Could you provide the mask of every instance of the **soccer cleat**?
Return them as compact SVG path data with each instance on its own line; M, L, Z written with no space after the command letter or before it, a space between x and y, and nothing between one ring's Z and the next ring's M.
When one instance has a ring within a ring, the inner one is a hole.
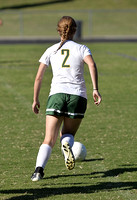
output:
M72 170L75 166L75 159L72 151L70 146L66 141L66 143L62 145L62 149L64 154L65 160L65 164L67 169Z
M37 167L31 177L31 180L34 181L38 181L42 179L44 175L43 170L43 168L41 167Z

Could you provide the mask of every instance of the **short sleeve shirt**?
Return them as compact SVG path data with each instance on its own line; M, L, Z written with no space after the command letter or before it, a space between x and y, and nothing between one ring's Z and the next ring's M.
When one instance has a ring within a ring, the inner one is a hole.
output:
M58 46L59 48L60 43L58 43L50 47L46 50L42 56L39 61L47 65L48 66L51 64L53 75L50 92L49 96L58 93L64 93L77 95L82 97L87 98L85 82L84 77L84 59L87 55L91 55L89 48L84 45L82 45L70 40L67 40L63 45L57 52Z

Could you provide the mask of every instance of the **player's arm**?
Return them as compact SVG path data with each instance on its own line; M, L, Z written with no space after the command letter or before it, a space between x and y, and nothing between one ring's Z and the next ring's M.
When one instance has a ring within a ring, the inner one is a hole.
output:
M47 67L48 66L42 63L40 63L37 74L35 79L34 86L34 93L33 100L32 109L35 114L38 114L39 112L40 104L39 100L39 96L41 85L43 79L44 73Z
M99 105L101 102L101 96L98 91L98 74L96 65L91 55L89 55L85 57L84 60L84 61L88 66L91 78L93 86L93 98L96 105Z

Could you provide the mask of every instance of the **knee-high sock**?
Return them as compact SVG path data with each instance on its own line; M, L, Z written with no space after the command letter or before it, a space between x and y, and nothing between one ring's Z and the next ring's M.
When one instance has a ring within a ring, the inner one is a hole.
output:
M51 146L50 146L47 144L42 144L39 149L39 151L37 156L36 165L36 169L38 167L42 167L44 169L50 157L52 149Z
M66 142L68 142L71 148L72 148L72 147L74 143L74 136L70 134L66 134L62 135L62 137L60 139L62 145Z

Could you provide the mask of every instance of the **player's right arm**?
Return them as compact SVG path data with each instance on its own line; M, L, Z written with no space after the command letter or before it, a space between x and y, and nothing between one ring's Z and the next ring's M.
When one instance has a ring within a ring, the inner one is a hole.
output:
M101 102L101 96L99 92L98 91L98 74L96 65L91 55L87 55L84 59L84 61L88 66L92 82L93 86L93 98L96 105L99 105Z
M48 66L43 63L40 63L37 74L35 79L34 86L34 93L33 100L32 109L35 114L38 114L39 112L40 104L39 100L39 96L41 85L45 71L47 67Z

